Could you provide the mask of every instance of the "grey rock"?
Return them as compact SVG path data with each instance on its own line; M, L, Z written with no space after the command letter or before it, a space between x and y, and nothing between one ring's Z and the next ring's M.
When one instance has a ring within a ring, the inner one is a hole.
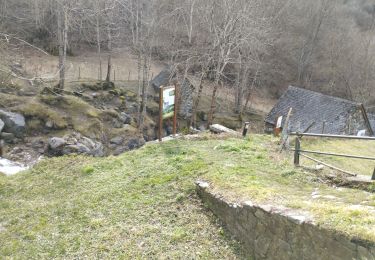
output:
M112 124L114 128L123 128L123 124L124 125L121 121L117 119L113 119Z
M52 129L54 127L54 123L52 121L48 120L45 125L46 127Z
M145 140L142 138L136 139L138 138L132 138L134 139L130 139L126 144L126 145L119 147L114 151L113 155L115 155L116 156L128 151L136 149L144 145L145 144Z
M223 126L219 124L214 124L209 127L211 131L217 134L224 133L226 133L235 135L239 134L239 133L233 130Z
M124 112L121 112L119 116L120 120L123 124L131 124L132 120L132 117Z
M61 156L64 154L63 151L64 147L66 144L66 140L62 138L56 137L54 137L49 139L48 144L46 151L47 154L51 156Z
M2 132L1 134L0 132L0 136L3 141L4 139L4 142L9 143L14 143L15 141L15 137L13 133Z
M32 140L31 146L32 148L37 150L45 147L45 142L42 140L34 140L33 142Z
M104 148L103 144L95 141L89 138L83 136L77 133L73 133L73 134L66 136L63 138L58 137L54 137L49 140L47 149L46 154L50 156L59 156L71 154L82 154L91 155L97 157L101 157L105 155Z
M117 137L116 137L110 140L110 142L111 144L120 145L122 144L124 140L123 137L119 136Z
M114 151L113 155L117 156L127 151L129 151L128 147L120 147L118 148Z
M68 145L64 147L62 151L63 155L76 154L91 154L91 152L89 148L82 144L78 143L77 145Z
M12 133L17 137L22 138L25 132L25 125L26 127L25 119L21 114L9 112L8 111L0 110L0 118L4 123L4 131Z
M0 118L0 133L2 131L5 125L5 124Z
M62 138L56 137L51 138L48 142L48 145L50 148L55 150L56 149L60 148L66 144L66 140Z
M129 150L133 150L138 148L144 145L145 143L144 139L134 139L136 138L129 140L127 144L127 146Z
M206 131L206 127L204 125L200 125L198 129L201 131Z

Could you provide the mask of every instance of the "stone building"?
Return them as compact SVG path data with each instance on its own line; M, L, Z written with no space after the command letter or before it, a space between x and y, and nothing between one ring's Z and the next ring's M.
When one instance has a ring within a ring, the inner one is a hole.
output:
M176 74L172 68L168 67L161 71L150 83L156 93L161 86L166 86L174 84L176 82L178 82L179 90L179 116L184 119L188 119L192 116L193 104L193 98L194 88L190 81L186 78L182 80L178 79Z
M361 130L365 130L368 136L374 135L375 118L368 114L362 104L336 97L326 95L316 92L296 87L290 86L270 112L266 117L265 122L265 128L266 132L272 132L278 118L281 116L283 117L282 126L283 126L290 108L293 108L288 127L288 131L295 132L302 132L309 128L308 133L319 133L343 135L357 135Z

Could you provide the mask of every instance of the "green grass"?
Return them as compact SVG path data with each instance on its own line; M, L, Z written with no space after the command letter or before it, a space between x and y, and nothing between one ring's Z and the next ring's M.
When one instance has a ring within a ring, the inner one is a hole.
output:
M196 149L180 149L175 147L179 143L173 143L160 146L154 145L117 157L99 159L77 156L48 159L43 161L30 171L11 177L0 176L0 258L90 258L106 259L111 258L134 259L187 259L191 258L212 259L230 259L241 258L241 250L235 242L223 235L222 229L211 214L202 207L194 192L194 180L204 172L207 165L203 158L196 157Z
M194 180L203 179L210 181L218 192L235 201L252 200L259 203L271 203L309 211L318 224L362 239L375 241L375 214L370 209L375 206L375 197L373 193L343 188L333 188L319 181L319 176L293 167L290 158L276 152L276 140L266 136L250 136L250 139L205 139L198 141L184 140L146 146L142 149L124 154L118 157L96 158L73 156L44 160L31 170L11 177L0 176L0 256L14 258L110 258L137 259L149 258L158 259L234 259L243 257L241 247L228 237L212 215L204 209L195 193ZM318 192L322 197L312 199L311 192ZM326 195L335 196L334 200Z

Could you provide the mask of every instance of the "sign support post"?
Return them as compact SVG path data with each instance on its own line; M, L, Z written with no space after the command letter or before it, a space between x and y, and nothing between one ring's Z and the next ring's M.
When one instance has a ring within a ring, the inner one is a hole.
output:
M175 138L177 131L177 112L178 110L177 105L178 107L177 100L177 96L178 92L177 90L177 86L175 86L175 90L174 103L174 108L173 125L173 135Z
M177 131L177 103L176 86L170 86L166 87L162 86L159 89L159 140L161 143L163 136L163 121L164 119L168 119L168 134L170 134L170 121L172 118L173 122L173 127L172 132L173 136L175 136Z
M162 142L162 138L163 120L163 92L164 88L162 85L159 89L159 130L159 142Z

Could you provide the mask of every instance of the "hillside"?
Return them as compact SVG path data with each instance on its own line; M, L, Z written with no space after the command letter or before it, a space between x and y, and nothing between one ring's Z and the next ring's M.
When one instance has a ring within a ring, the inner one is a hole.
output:
M232 241L210 213L202 208L194 190L194 182L198 179L208 180L216 187L216 191L235 201L242 199L250 199L256 202L281 205L310 212L316 222L323 227L367 241L375 241L374 194L355 189L331 187L329 183L322 181L322 176L293 166L290 157L279 154L275 138L254 135L247 139L233 139L204 136L197 140L183 140L149 145L118 157L98 158L78 156L69 156L44 160L32 169L11 177L0 176L0 249L0 255L12 258L21 258L26 255L30 258L121 258L125 259L146 258L162 258L238 259L243 257L241 246Z

